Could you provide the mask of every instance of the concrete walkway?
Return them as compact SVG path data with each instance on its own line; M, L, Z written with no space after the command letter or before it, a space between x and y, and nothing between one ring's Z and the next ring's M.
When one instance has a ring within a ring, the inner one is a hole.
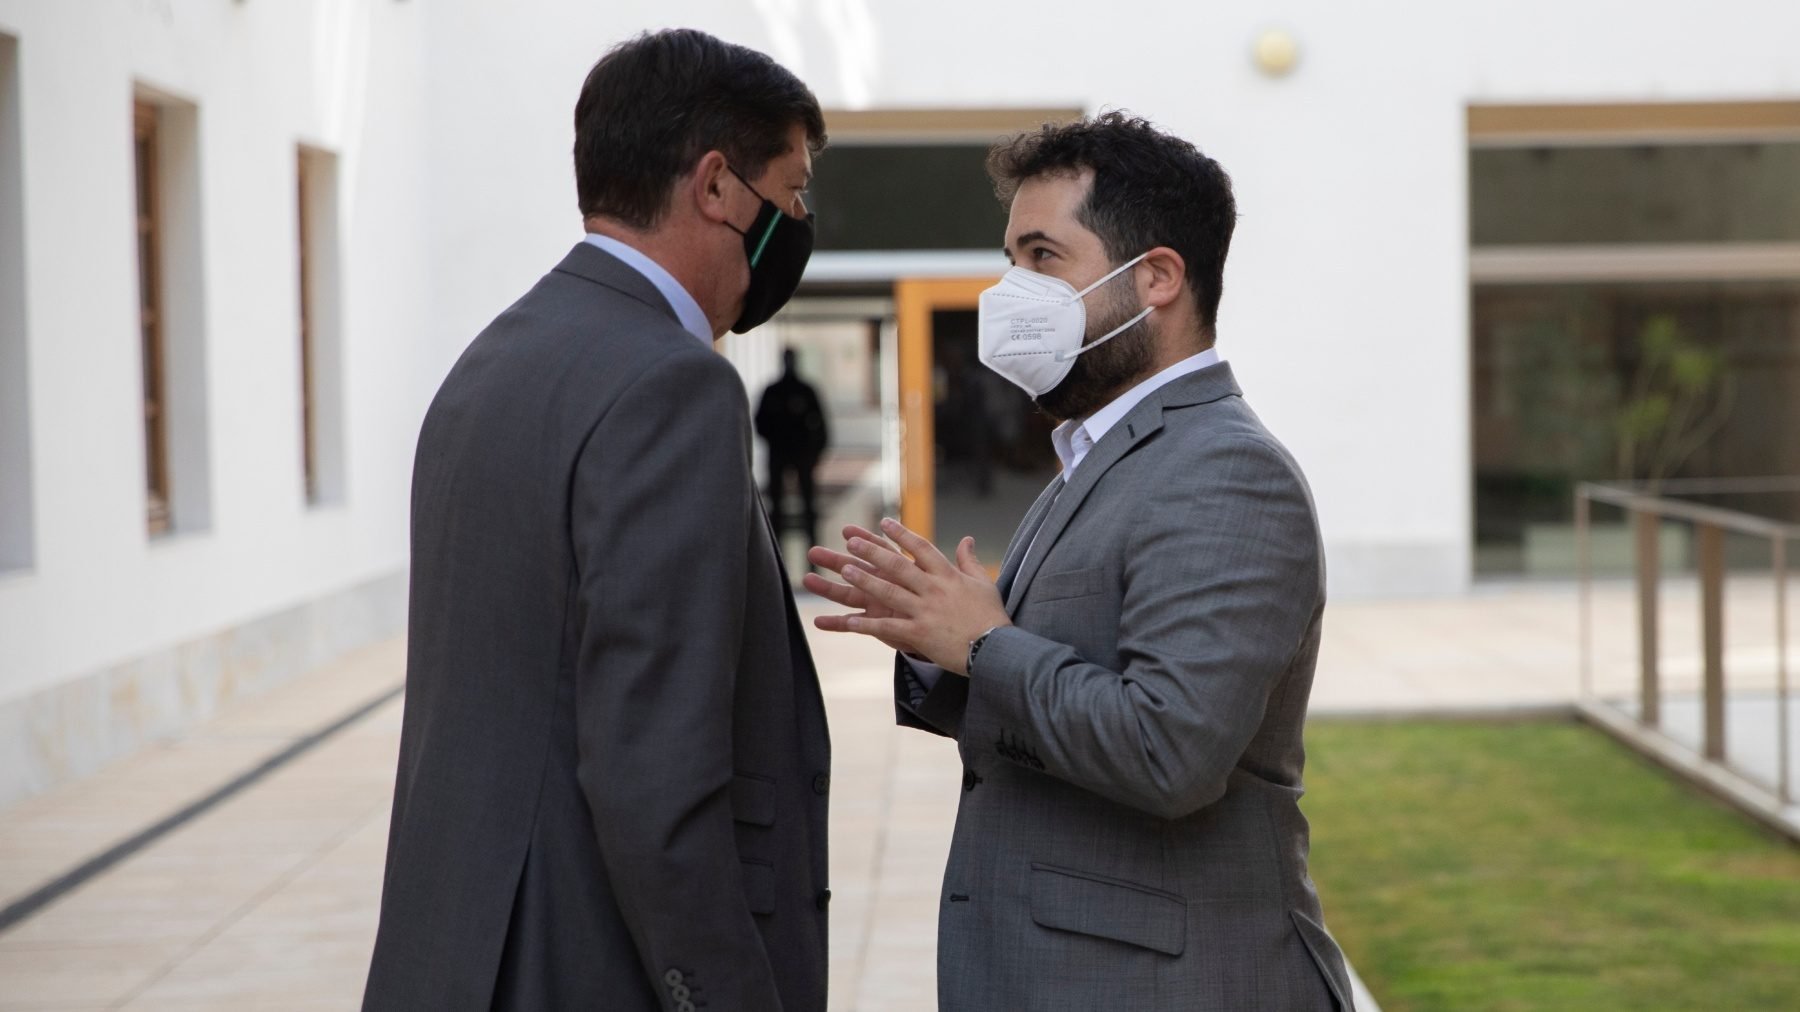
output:
M70 787L19 804L0 816L0 907L19 900L372 701L371 712L0 933L0 1010L345 1009L356 1005L373 936L401 706L396 695L403 668L403 644L391 640L241 705L179 740L143 752ZM960 763L947 742L892 726L887 652L861 639L813 635L834 737L831 1006L843 1010L932 1009L937 892L960 783ZM1314 702L1318 711L1568 704L1575 692L1572 594L1525 588L1441 601L1344 604L1333 607Z

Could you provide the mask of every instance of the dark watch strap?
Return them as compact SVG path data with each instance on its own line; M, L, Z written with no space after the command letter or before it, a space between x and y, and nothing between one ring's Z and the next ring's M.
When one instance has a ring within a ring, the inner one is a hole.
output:
M988 637L995 630L991 628L970 642L965 666L968 677L973 677L975 661L978 654Z

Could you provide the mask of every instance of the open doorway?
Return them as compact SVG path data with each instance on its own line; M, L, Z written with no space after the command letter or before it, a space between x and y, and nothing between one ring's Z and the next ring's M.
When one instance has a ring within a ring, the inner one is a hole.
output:
M1053 424L1022 390L978 362L975 312L970 310L938 310L931 313L931 338L935 460L936 543L949 554L964 535L974 536L979 557L995 568L1015 528L1048 481L1060 470L1049 437Z
M844 525L874 526L898 498L889 443L893 415L893 301L876 295L812 295L796 298L770 324L726 342L723 346L745 381L751 412L761 422L753 453L754 472L792 579L806 571L805 552L812 543L835 544ZM796 468L803 461L787 460L787 468L772 468L780 457L780 433L768 431L769 399L783 392L794 394L796 381L807 389L820 426L821 453L807 458L806 483ZM793 374L784 378L790 354ZM773 480L775 469L784 471L779 482Z
M1052 425L1024 393L980 364L977 354L975 309L980 292L994 283L992 278L952 279L904 279L895 285L900 355L899 385L902 410L902 520L950 553L963 535L974 536L981 559L996 570L1014 528L1047 482L1059 472L1048 436Z
M773 380L783 345L799 344L801 370L826 398L834 439L820 472L842 472L840 509L821 504L818 531L827 545L836 543L842 518L861 523L896 513L911 528L951 549L962 535L973 535L983 559L996 570L1015 525L1056 469L1046 421L1023 393L981 367L974 352L976 299L1008 267L1001 253L1006 217L983 165L995 140L1081 115L1079 108L894 109L826 112L832 147L817 160L808 202L818 216L817 247L795 300L767 326L725 345L754 397ZM804 567L789 553L790 572Z

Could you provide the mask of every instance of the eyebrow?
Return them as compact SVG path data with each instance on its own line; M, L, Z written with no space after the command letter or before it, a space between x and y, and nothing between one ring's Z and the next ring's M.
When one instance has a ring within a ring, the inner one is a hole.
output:
M1035 242L1043 242L1051 245L1060 246L1058 242L1042 230L1035 230L1021 235L1014 240L1011 246L1003 245L1002 251L1010 261L1014 258L1013 248L1021 249Z

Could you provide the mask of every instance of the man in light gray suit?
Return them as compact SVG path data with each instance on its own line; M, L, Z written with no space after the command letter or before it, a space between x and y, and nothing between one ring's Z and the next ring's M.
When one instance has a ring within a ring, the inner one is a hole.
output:
M830 752L819 685L750 468L751 432L744 386L712 342L763 323L793 292L811 249L812 225L802 197L825 127L815 98L799 80L762 54L692 31L647 34L615 48L589 73L575 111L575 170L588 237L475 339L444 382L425 419L414 469L410 632L405 711L380 921L363 1005L366 1010L823 1010L826 999L826 800Z
M818 619L821 628L871 634L900 650L895 679L899 723L956 739L965 765L962 798L940 900L938 975L941 1009L1350 1010L1350 983L1307 872L1308 826L1301 813L1302 731L1320 638L1325 582L1315 510L1299 466L1250 409L1213 343L1223 266L1236 215L1229 181L1215 161L1141 120L1110 114L1025 135L996 148L988 164L1010 213L1005 249L1016 267L981 299L980 356L1061 421L1054 440L1064 468L1030 510L1008 547L996 586L964 538L951 562L926 540L889 520L883 534L847 527L847 554L816 547L810 557L848 582L807 577L808 588L861 612Z

